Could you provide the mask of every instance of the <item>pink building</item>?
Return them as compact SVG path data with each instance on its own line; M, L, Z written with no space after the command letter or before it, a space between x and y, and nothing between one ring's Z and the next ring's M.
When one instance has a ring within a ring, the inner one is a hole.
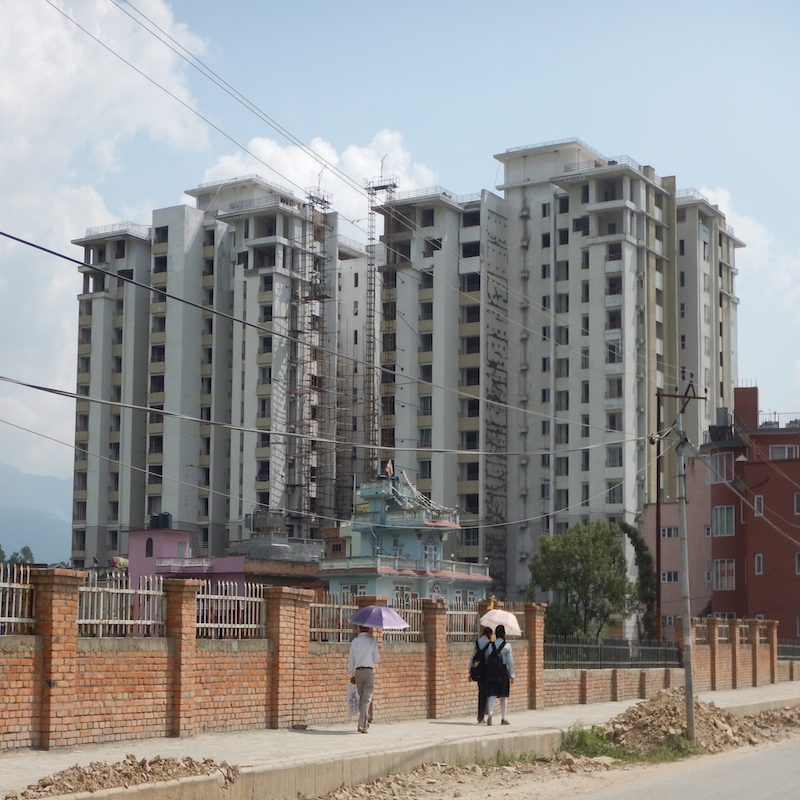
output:
M659 611L662 624L662 637L675 640L674 620L682 615L681 562L679 531L679 504L676 497L660 503L660 520L658 504L653 503L646 506L640 520L640 528L656 562L657 584L660 595ZM711 515L708 473L704 458L685 458L687 539L689 555L689 589L691 616L697 616L706 609L711 598L711 588L707 577L712 550L710 534Z

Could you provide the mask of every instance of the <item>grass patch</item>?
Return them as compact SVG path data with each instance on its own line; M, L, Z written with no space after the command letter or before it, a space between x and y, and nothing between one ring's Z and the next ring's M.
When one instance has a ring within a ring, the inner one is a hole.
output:
M561 749L575 755L588 757L609 756L624 762L657 763L676 761L688 756L703 753L702 749L681 735L670 736L656 749L646 753L624 746L616 745L607 737L605 729L600 726L585 727L580 725L574 725L568 731Z

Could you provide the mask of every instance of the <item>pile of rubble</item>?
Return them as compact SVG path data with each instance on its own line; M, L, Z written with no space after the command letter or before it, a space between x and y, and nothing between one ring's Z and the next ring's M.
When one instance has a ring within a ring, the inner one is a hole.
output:
M88 792L172 780L185 777L218 773L223 775L225 787L235 782L239 774L238 767L229 766L226 762L217 763L211 759L197 761L188 756L182 759L156 757L149 760L145 759L137 760L135 756L129 755L123 761L112 764L104 762L93 762L87 766L76 765L44 778L20 792L6 795L5 800L27 800L83 792Z
M593 758L572 755L563 752L553 756L543 756L529 762L520 762L503 766L474 765L466 767L458 767L441 763L426 763L408 773L388 775L371 783L341 788L324 796L321 800L359 800L364 797L373 800L418 800L434 794L440 797L466 798L491 796L493 790L498 791L519 785L521 781L535 779L539 788L545 782L564 777L566 773L598 773L607 771L615 760L604 756Z
M800 723L800 708L788 708L764 712L754 716L738 717L710 703L694 700L695 743L706 752L714 753L744 745L754 745L767 740L776 741ZM686 734L686 699L684 689L663 690L649 700L633 706L606 724L609 737L614 743L642 752L649 752L657 748L668 738Z

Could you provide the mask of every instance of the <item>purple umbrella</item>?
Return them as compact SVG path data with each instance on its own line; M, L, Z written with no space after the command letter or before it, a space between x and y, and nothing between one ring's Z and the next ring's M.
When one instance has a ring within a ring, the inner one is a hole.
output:
M411 627L399 614L389 607L370 605L361 608L349 618L349 622L363 627L393 630L399 630Z

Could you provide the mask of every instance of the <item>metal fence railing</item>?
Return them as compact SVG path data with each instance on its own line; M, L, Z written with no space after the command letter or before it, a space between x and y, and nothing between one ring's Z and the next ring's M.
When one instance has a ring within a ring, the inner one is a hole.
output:
M23 564L6 564L0 563L0 635L32 635L35 622L33 608L34 590L30 580L30 566Z
M603 639L598 642L570 636L546 636L544 640L544 667L551 669L661 668L668 667L677 667L681 665L679 647L675 642L616 639Z
M84 586L79 587L78 635L86 637L121 637L140 636L161 637L165 634L166 603L161 576L140 576L137 588L132 588L126 571L108 572L101 577L97 572L89 572Z
M410 599L392 606L397 613L409 624L409 628L399 631L384 631L383 641L387 643L396 642L420 642L424 641L422 621L422 599Z
M253 639L266 638L266 606L264 594L266 588L263 584L246 583L241 586L232 581L222 581L214 583L207 580L197 593L196 601L197 607L197 637L209 639Z
M800 661L800 640L778 640L778 660L796 660Z
M477 603L469 603L465 604L455 604L447 608L446 620L447 642L473 642L480 636L479 616Z
M358 606L353 602L353 596L345 594L340 601L339 594L328 592L320 592L317 597L316 601L310 604L310 641L319 642L350 642L356 634L356 627L347 619L358 610Z

